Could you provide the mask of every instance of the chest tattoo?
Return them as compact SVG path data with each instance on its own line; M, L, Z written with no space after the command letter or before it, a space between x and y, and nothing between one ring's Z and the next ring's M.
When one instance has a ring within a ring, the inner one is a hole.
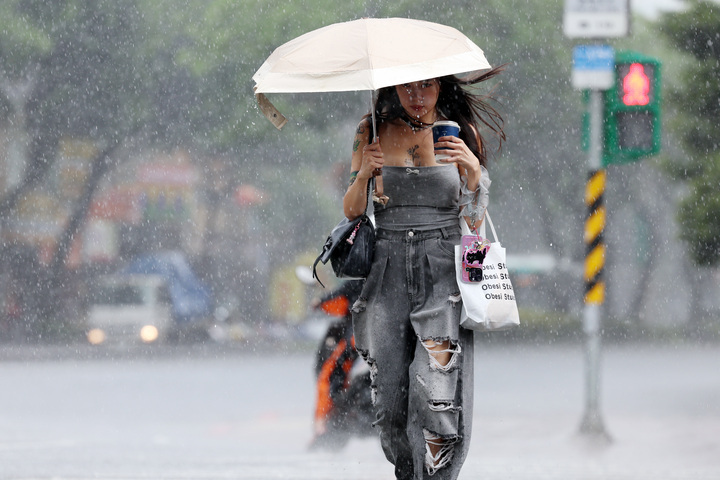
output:
M406 150L410 158L406 158L405 162L407 166L419 166L420 161L419 146L420 145L416 145Z

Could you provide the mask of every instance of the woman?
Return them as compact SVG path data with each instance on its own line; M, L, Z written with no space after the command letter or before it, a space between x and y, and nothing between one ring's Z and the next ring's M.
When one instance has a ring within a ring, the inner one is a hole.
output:
M473 362L473 332L459 328L461 300L455 277L454 247L461 239L458 217L465 218L470 226L478 227L483 219L490 181L485 168L486 148L478 129L478 122L503 142L502 117L480 97L469 93L462 87L494 77L502 68L496 68L466 83L453 76L410 83L381 89L374 109L378 123L376 138L371 139L372 124L369 117L363 118L354 138L350 184L344 198L344 214L351 219L361 215L366 208L368 185L373 177L382 175L383 192L376 192L374 206L377 235L373 265L360 297L352 308L357 349L370 366L372 374L372 392L383 449L398 479L456 478L467 454L472 418ZM461 127L459 137L442 137L434 145L430 125L441 119L456 121ZM439 148L448 158L440 160L435 157Z

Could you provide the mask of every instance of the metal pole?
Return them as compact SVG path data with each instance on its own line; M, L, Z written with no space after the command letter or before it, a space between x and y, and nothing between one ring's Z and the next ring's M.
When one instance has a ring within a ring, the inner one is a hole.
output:
M585 271L585 288L583 328L584 337L586 386L585 411L580 428L581 434L609 441L610 438L605 429L599 406L600 388L600 361L601 347L600 328L605 290L603 273L606 251L602 235L605 226L606 216L603 200L606 174L602 164L603 142L602 124L603 120L603 95L601 90L590 90L590 130L588 168L590 172L585 194L585 201L588 214L585 225L584 240L586 246Z
M589 107L590 111L590 131L589 148L588 166L591 171L602 169L603 135L602 129L603 125L603 91L594 89L590 91L590 103Z

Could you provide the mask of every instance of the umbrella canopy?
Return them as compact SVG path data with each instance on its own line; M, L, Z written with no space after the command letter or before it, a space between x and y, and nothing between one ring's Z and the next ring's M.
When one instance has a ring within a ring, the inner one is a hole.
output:
M400 18L366 18L358 20L334 24L309 32L277 48L267 59L254 75L255 89L263 113L279 128L277 115L281 116L262 94L267 93L288 93L375 90L389 86L443 76L491 68L481 49L455 28L431 22Z
M268 58L253 77L257 93L294 92L317 92L375 90L384 87L441 76L490 68L482 50L455 28L430 22L399 18L366 18L358 20L330 25L307 33L277 48Z

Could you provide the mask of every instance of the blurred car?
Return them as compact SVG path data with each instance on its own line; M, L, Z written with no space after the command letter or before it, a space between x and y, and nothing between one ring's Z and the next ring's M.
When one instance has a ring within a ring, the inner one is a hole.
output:
M193 271L191 265L181 252L173 251L163 251L136 257L117 273L131 275L156 275L165 280L172 307L172 317L178 330L186 332L195 329L202 329L212 316L213 302L209 287L203 283Z
M159 275L131 274L119 274L102 277L91 287L90 301L87 320L87 338L91 344L101 344L108 340L120 340L135 339L147 343L153 343L167 336L173 324L172 303L167 284L164 278Z

